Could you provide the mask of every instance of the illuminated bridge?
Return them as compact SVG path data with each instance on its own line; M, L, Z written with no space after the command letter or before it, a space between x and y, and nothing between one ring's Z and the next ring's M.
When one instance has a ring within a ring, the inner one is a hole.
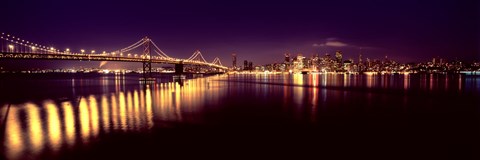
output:
M8 34L2 33L0 37L0 59L32 59L55 60L66 60L89 61L110 61L133 62L139 62L143 63L143 72L146 77L151 75L151 63L170 64L175 64L175 73L179 74L183 73L184 65L193 65L197 66L208 67L217 72L225 72L228 68L222 65L220 60L217 56L212 62L207 62L200 51L196 50L193 55L186 59L176 58L170 57L159 48L150 38L146 37L127 47L115 51L98 53L93 50L89 53L85 53L83 49L79 53L71 52L68 48L64 51L30 42Z

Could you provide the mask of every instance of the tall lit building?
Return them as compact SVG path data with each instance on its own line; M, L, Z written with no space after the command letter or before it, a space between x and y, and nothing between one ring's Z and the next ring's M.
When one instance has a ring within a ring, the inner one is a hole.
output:
M290 59L291 61L290 54L289 53L285 53L284 56L284 64L285 68L283 69L287 70L291 69L291 64Z
M232 67L235 71L237 68L237 58L235 53L232 53Z
M302 54L298 54L297 57L294 58L293 65L293 69L300 71L303 70L303 69L305 65L305 58Z
M342 70L343 66L343 56L341 51L339 50L337 50L335 55L337 64L336 66L336 70Z
M367 63L367 67L369 68L373 65L371 65L371 60L368 58L366 59Z
M341 51L339 50L337 50L335 56L338 63L342 63L343 59L343 56Z
M319 55L318 54L314 54L311 60L310 69L315 70L313 71L317 71L318 69L319 64L320 66L320 62Z
M246 60L244 60L244 64L243 68L244 70L248 70L248 61Z
M357 70L358 68L358 72L363 72L364 71L364 67L363 62L362 54L359 54L358 63L357 68L358 66Z

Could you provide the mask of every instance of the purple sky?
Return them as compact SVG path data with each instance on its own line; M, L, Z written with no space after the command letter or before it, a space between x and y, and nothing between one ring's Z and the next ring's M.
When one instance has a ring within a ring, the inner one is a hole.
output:
M357 58L362 47L364 57L377 58L388 57L402 62L425 61L437 56L446 59L478 60L480 56L479 27L480 18L479 3L474 0L456 0L434 1L410 0L382 1L378 0L360 1L355 0L307 1L254 1L246 0L233 2L224 0L220 1L141 1L59 0L45 1L41 2L32 0L7 0L1 2L0 9L3 15L0 21L0 31L18 36L30 41L58 48L69 48L73 50L88 49L111 51L125 47L147 35L165 52L172 57L187 58L197 49L201 50L207 60L212 61L217 55L225 65L231 66L231 53L236 52L240 64L246 59L258 64L281 62L286 51L294 55L301 53L307 57L316 53L323 55L327 53L333 54L335 50L342 50L345 58ZM65 67L82 65L87 66L96 66L101 62L81 63L70 62L54 62L52 67L60 66ZM130 65L141 68L141 64L128 64L118 63L117 66ZM109 63L110 67L116 63Z

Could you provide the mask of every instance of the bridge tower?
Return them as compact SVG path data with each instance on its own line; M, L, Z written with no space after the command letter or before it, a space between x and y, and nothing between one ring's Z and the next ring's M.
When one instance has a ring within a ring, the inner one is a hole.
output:
M147 37L146 37L143 39L144 41L143 45L144 49L143 54L144 58L143 65L143 72L144 80L147 80L151 78L152 77L151 72L151 61L152 63L151 56L151 47L150 43L151 43L150 39Z

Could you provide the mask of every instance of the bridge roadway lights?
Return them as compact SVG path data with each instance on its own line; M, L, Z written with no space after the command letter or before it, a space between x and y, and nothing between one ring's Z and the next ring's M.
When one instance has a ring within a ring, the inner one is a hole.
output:
M183 69L184 71L183 64L184 63L178 63L180 64L175 64L175 74L179 75L182 74L183 74Z

